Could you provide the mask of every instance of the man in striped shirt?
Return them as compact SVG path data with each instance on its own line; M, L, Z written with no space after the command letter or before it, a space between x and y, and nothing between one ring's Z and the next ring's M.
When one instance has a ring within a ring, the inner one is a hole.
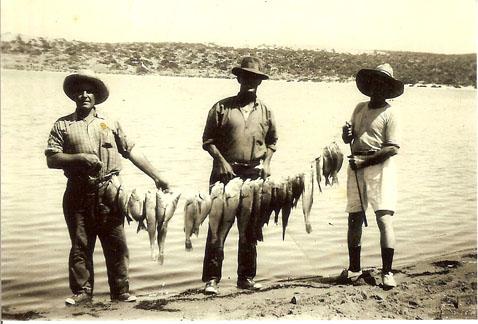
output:
M63 169L68 180L63 202L64 214L72 245L69 258L69 281L73 296L64 300L67 305L83 304L91 301L94 287L93 254L97 235L99 237L105 257L111 301L119 301L132 302L136 300L135 296L130 294L128 278L129 256L124 229L124 219L116 207L104 199L106 189L114 177L118 177L121 170L121 157L128 159L153 180L158 188L168 191L168 183L161 178L158 172L141 152L134 149L134 144L126 135L118 122L109 120L97 111L96 106L107 100L109 93L107 87L102 81L89 72L71 74L65 78L63 86L65 94L77 104L74 112L57 120L54 124L49 136L45 154L49 168Z

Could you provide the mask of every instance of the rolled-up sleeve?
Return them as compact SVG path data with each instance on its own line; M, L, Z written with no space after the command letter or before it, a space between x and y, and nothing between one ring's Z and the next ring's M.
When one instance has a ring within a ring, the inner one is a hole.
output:
M385 139L382 145L385 146L395 146L399 148L400 148L400 136L399 121L399 117L396 112L388 108L387 113L388 113L386 122L385 135Z
M118 151L122 157L128 159L130 155L130 153L133 148L135 144L126 134L118 121L114 121L115 125L114 136Z
M276 145L278 138L276 124L275 119L273 113L269 109L269 128L265 138L265 141L266 147L270 149L275 152L276 150Z
M63 152L64 140L64 134L62 130L61 131L60 123L58 120L53 126L50 132L47 143L47 147L44 152L44 153L47 157L57 153L59 153Z
M218 132L218 126L219 122L218 117L218 112L219 104L215 104L210 110L208 114L202 138L202 145L203 149L206 149L206 146L210 144L215 144L217 140Z

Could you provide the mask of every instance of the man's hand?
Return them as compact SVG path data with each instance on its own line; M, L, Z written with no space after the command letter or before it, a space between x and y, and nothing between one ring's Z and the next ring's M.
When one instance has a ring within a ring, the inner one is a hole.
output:
M346 122L344 126L342 128L342 138L344 142L345 143L347 144L353 141L353 136L352 125L348 122Z
M228 180L232 179L232 178L236 177L236 175L233 170L230 164L224 159L220 159L219 162L219 171L221 179Z
M351 155L349 157L348 155L349 161L349 163L352 170L356 170L361 169L369 165L368 163L368 159Z
M82 164L88 171L90 173L96 173L100 171L102 167L103 164L96 155L92 154L84 153L79 153L79 157Z
M168 193L170 190L169 184L165 181L159 178L157 178L156 180L155 178L155 183L156 187L164 192Z

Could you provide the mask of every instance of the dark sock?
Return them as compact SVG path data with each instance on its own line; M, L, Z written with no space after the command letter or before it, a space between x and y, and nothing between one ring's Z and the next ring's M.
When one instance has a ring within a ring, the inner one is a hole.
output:
M381 249L382 263L382 273L384 273L384 274L392 271L392 265L394 254L394 249L392 248L383 248Z
M353 272L357 272L361 270L360 260L361 250L361 246L357 246L359 247L350 247L348 248L349 254L349 270Z

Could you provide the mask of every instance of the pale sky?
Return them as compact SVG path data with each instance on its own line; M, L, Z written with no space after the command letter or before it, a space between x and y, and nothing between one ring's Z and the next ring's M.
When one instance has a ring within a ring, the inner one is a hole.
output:
M73 40L108 42L211 42L222 45L238 46L256 46L262 44L306 48L346 50L398 50L443 53L476 53L477 25L477 0L274 0L79 0L1 0L1 32L19 33L27 35Z

